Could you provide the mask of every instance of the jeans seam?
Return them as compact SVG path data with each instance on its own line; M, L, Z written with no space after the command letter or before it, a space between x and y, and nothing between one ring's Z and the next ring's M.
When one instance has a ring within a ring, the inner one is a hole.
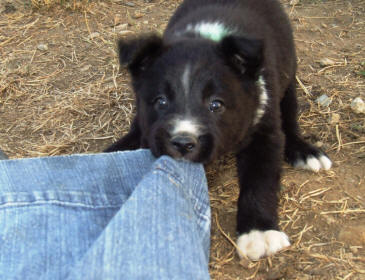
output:
M183 183L184 180L183 180L179 177L172 173L168 169L161 166L157 166L155 169L156 171L160 171L162 172L169 177L169 179L173 180L174 182L175 183L179 185L179 187L182 187Z
M101 194L70 191L38 191L34 192L8 193L0 195L0 209L4 209L8 207L40 205L43 204L55 204L67 206L71 206L97 209L99 208L120 207L125 200L121 195L115 194L105 193Z
M88 208L93 209L114 208L119 208L123 205L122 204L118 204L112 205L114 204L106 205L90 205L82 203L67 202L63 201L53 200L36 200L38 201L30 202L19 202L13 203L15 202L4 203L0 205L0 210L17 207L28 207L33 206L50 205L54 205L72 207Z

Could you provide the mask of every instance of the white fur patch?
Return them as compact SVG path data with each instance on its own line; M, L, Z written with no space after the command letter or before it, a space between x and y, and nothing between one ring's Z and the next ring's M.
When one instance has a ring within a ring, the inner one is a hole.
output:
M294 163L294 167L309 170L316 172L317 172L321 169L328 170L330 169L332 165L332 161L326 156L321 154L318 158L314 156L308 156L305 161L301 160L299 160Z
M184 31L176 32L177 35L181 35L188 32L192 32L196 33L200 35L204 38L212 40L216 42L217 42L221 41L224 37L233 33L233 31L226 27L223 23L219 22L200 22L194 25L190 24L189 23L186 27Z
M195 122L192 120L186 119L180 120L182 119L176 119L178 120L174 120L173 123L172 135L180 134L181 133L185 133L197 136L199 135L199 125Z
M183 87L183 91L184 89L185 96L189 96L188 95L190 88L190 81L191 67L188 63L185 67L181 80Z
M259 101L259 105L256 111L256 114L254 118L253 124L256 125L261 119L265 113L265 110L268 103L269 97L267 92L265 80L264 80L263 76L260 75L258 80L257 83L258 86L260 91Z
M237 245L240 250L237 250L240 257L241 258L245 256L252 260L257 260L262 257L271 255L289 246L290 246L289 238L284 232L273 230L263 231L255 230L251 230L248 234L243 234L239 237L237 241Z

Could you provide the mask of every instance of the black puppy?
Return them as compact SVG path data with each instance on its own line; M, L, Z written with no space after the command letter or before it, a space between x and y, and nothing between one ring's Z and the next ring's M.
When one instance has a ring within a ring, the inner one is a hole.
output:
M208 162L228 151L234 151L237 156L237 165L241 189L238 204L237 224L239 255L255 259L274 253L290 244L287 235L278 229L277 218L277 203L282 157L295 166L317 171L331 168L331 161L324 153L301 139L297 123L296 78L296 56L290 23L277 0L185 0L173 15L162 38L156 34L118 41L120 64L128 66L137 100L137 112L129 133L106 150L107 152L141 148L150 148L156 157L163 154L196 162Z

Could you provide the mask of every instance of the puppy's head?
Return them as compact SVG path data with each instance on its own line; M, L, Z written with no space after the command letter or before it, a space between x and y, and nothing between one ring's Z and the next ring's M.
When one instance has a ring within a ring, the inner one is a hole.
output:
M197 162L208 162L218 155L229 150L235 150L242 144L249 129L254 122L260 103L260 88L258 84L262 60L262 45L261 41L232 36L225 37L219 42L198 38L181 40L175 43L165 44L160 36L154 35L147 36L118 41L120 64L127 65L131 74L133 87L137 97L137 117L142 135L141 146L150 148L155 156L166 154L176 158L182 158Z

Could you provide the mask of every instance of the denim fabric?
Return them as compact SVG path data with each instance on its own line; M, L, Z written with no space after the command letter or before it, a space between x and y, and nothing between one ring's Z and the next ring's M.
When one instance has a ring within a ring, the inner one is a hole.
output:
M208 266L210 231L210 210L206 179L202 165L179 161L164 156L156 160L147 149L131 152L125 152L91 155L79 155L0 161L0 279L140 279L209 279Z

